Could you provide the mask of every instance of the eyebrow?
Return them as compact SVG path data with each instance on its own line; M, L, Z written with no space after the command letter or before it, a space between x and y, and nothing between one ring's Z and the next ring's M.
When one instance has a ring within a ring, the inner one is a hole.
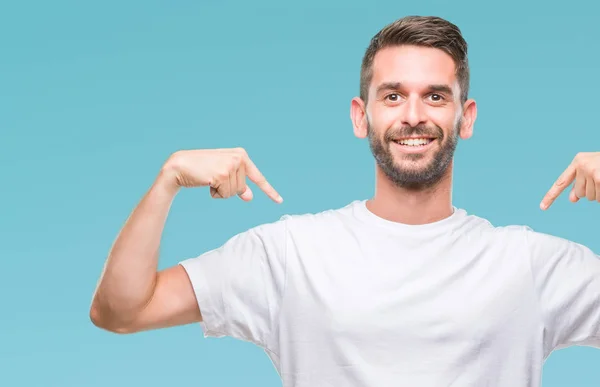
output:
M444 93L452 96L453 94L451 87L447 85L443 84L431 84L426 88L431 92L435 92ZM398 90L404 87L401 82L386 82L382 84L377 88L377 94L378 94L384 91L393 90Z

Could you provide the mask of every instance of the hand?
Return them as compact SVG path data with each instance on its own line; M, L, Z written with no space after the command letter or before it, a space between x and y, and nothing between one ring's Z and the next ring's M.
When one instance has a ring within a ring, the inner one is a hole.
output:
M226 198L236 195L247 202L253 199L253 193L246 183L246 176L252 181L273 200L280 204L283 200L277 192L267 181L251 160L245 150L241 148L227 149L189 150L175 152L165 164L162 172L167 175L169 183L179 187L189 187L210 186L210 193L213 198Z
M600 202L600 152L589 152L587 153L579 153L546 194L540 205L541 209L544 210L548 208L566 187L570 185L574 180L575 182L569 196L570 201L575 202L584 197L591 201L594 200Z

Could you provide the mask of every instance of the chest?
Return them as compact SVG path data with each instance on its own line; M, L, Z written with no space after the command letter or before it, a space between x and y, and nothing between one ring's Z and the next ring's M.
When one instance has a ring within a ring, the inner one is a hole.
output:
M380 239L365 245L358 242L304 244L305 249L289 257L288 280L286 291L286 305L293 307L294 322L291 333L304 337L320 337L321 343L331 341L365 351L381 351L381 357L391 349L409 348L421 350L452 351L465 346L472 350L494 341L499 342L508 337L523 333L523 328L534 323L534 301L526 259L510 246L475 240L449 240L445 243L398 243L394 240Z

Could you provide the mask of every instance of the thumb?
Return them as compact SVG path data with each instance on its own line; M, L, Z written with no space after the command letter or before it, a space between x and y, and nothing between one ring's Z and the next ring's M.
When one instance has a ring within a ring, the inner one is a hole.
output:
M245 191L238 195L241 199L245 201L249 201L252 200L253 196L252 190L251 190L249 186L246 186Z

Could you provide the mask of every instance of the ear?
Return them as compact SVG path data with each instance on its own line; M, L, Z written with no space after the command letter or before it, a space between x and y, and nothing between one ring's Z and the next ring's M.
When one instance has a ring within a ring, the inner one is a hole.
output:
M366 138L368 134L368 126L366 110L366 106L363 100L358 97L354 97L351 102L350 117L352 121L353 125L354 131L355 136L359 138Z
M477 116L477 105L474 99L469 99L463 104L462 123L460 129L460 137L465 140L470 138L472 136L474 124Z

